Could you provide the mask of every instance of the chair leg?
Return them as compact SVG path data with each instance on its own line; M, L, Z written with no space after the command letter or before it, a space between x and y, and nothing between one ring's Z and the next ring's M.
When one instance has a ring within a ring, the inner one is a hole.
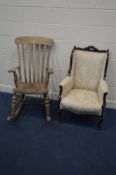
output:
M12 107L11 116L9 116L7 117L7 121L12 121L17 119L20 112L21 111L24 104L25 94L22 94L21 98L17 99L15 92L12 97Z
M99 120L97 128L97 130L100 130L102 127L103 119L103 115L102 115Z
M11 116L9 116L7 117L7 121L11 121L16 119L15 113L16 111L16 94L14 93L12 97L12 109Z
M44 94L45 105L46 119L49 123L51 121L50 110L50 101L47 94L45 96Z
M58 117L57 118L59 123L61 123L62 119L62 116L60 108L58 111Z

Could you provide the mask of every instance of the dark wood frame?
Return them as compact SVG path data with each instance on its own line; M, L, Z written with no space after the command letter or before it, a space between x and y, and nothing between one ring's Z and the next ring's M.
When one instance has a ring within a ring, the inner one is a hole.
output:
M72 75L71 74L72 65L73 61L73 55L75 50L79 50L92 52L103 53L107 53L107 58L105 67L104 72L104 79L106 79L107 70L108 66L109 58L109 49L107 50L100 50L93 46L90 46L83 48L78 47L74 46L71 52L70 59L70 63L68 72L68 76ZM101 116L97 116L96 114L96 116L99 120L97 127L98 130L101 129L104 117L104 110L106 106L106 99L107 93L104 93L103 98L102 111ZM58 114L59 112L58 116L58 120L61 121L61 112L60 105L61 99L63 88L62 86L59 86L60 89L59 94L58 101L59 107Z

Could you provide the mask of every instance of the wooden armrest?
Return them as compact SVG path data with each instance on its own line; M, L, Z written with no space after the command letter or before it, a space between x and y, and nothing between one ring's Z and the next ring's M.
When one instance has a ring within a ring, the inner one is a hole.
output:
M53 69L49 68L46 69L49 74L53 74Z
M21 68L18 66L17 66L13 68L8 71L9 73L13 73L15 86L18 87L18 80L19 82L18 77L16 70Z
M7 71L10 73L15 73L17 69L21 68L18 66L15 67Z

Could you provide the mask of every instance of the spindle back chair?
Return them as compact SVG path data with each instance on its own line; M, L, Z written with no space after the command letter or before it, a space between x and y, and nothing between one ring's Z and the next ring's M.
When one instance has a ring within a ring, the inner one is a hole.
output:
M12 111L11 116L6 119L9 120L7 121L16 119L24 103L26 94L43 94L45 102L46 112L46 118L49 122L51 120L49 107L48 90L49 75L54 72L49 68L50 57L51 51L53 44L53 39L49 38L32 36L26 36L24 37L18 37L14 40L17 46L18 56L18 66L8 71L11 72L14 74L14 78L15 88L13 89L12 106ZM21 94L21 98L17 102L17 94Z

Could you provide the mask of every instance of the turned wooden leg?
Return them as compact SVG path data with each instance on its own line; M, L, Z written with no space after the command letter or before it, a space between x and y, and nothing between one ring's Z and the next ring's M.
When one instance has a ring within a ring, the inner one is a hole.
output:
M50 101L47 94L44 96L45 102L45 109L46 115L46 119L49 123L51 121L50 110Z
M99 131L102 127L103 119L103 117L101 117L98 123L97 131L98 129Z
M12 97L12 109L11 116L7 117L7 121L11 121L16 119L15 113L16 111L16 94L14 93Z
M57 120L60 124L62 120L62 118L60 106L60 100L58 101L57 114Z
M62 119L61 110L59 108L58 113L58 117L57 118L59 123L61 123Z
M21 94L23 95L17 99L15 92L12 97L12 107L11 116L7 117L7 121L12 121L17 119L19 114L22 109L24 105L25 99L25 94Z
M102 111L98 124L97 130L100 130L102 128L102 124L104 119L104 115L105 105L102 106Z

